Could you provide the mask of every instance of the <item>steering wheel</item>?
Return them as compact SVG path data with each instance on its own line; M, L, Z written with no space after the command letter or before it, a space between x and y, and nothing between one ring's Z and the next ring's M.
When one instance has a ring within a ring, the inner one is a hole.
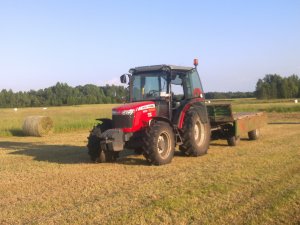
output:
M147 94L147 96L151 96L158 97L159 95L157 93L161 92L157 90L150 90Z

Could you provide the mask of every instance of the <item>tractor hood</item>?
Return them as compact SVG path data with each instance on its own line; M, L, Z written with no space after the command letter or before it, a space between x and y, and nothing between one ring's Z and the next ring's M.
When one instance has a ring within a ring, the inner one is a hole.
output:
M152 101L145 101L141 102L138 102L128 103L118 107L112 109L112 114L115 115L121 114L124 115L131 115L138 111L142 111L150 109L155 109L155 103Z
M152 101L143 101L141 102L136 102L128 103L112 109L112 115L113 127L119 129L123 129L121 130L125 133L130 133L138 131L149 124L153 117L156 117L156 112L155 103Z

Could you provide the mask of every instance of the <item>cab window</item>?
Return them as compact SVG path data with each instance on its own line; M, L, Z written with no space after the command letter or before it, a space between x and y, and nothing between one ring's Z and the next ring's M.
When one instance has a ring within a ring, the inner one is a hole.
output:
M194 98L203 97L203 90L202 86L198 73L195 69L194 69L187 73L186 85L187 97L188 98Z

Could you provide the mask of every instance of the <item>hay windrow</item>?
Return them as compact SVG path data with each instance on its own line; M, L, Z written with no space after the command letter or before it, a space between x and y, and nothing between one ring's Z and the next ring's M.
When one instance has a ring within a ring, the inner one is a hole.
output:
M23 133L27 136L33 136L40 137L45 136L53 132L53 122L51 118L46 116L29 116L25 118L23 125Z

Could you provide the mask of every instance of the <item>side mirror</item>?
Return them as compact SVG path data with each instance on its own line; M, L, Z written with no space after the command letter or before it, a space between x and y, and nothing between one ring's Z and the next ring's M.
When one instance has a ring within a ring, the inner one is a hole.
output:
M127 82L126 74L124 74L120 76L120 79L121 83L126 84Z

